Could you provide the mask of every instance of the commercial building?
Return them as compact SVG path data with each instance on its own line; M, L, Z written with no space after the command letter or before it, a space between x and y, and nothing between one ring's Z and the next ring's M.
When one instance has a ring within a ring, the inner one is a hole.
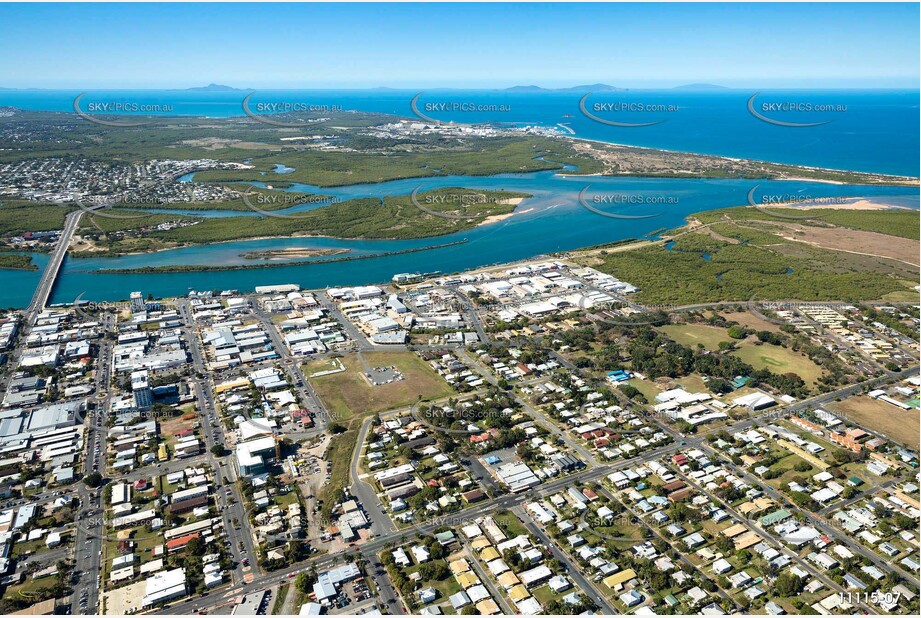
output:
M276 444L274 436L270 436L245 442L238 443L236 447L235 454L240 474L244 476L256 476L265 472L266 468L266 461L274 459L276 451Z
M142 313L146 311L146 306L143 297L142 292L138 291L130 292L130 301L132 314L137 314Z
M142 605L145 609L168 601L185 596L187 593L185 571L182 567L157 573L146 580L145 592Z
M149 384L149 374L147 370L142 370L131 373L131 383L136 409L140 411L145 411L151 409L153 405L153 394Z

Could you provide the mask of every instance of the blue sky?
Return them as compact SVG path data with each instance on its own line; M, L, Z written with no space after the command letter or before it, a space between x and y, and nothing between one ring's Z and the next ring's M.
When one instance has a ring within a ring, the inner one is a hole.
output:
M216 82L238 87L320 88L337 87L504 87L523 83L554 87L599 82L635 88L706 82L739 87L917 87L919 82L919 6L915 4L577 4L412 4L314 5L209 3L205 4L0 4L0 87L78 88L187 87Z

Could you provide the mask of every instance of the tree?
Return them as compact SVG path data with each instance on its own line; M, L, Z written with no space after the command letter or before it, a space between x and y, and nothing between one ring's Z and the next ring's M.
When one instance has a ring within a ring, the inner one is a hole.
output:
M186 551L188 555L193 556L203 556L205 548L205 544L201 537L197 537L190 540L186 546Z
M311 588L310 581L310 577L305 573L298 573L294 580L294 587L302 594L306 594L310 593Z
M211 447L210 452L214 455L218 457L224 456L226 453L224 446L220 444L216 444Z
M330 431L334 434L339 434L343 433L348 430L343 425L333 422L329 427Z
M747 329L739 325L732 325L727 330L727 335L734 339L741 339L745 338L748 334Z
M915 526L917 522L912 518L906 515L902 514L897 514L894 518L894 522L896 526L900 529L905 530L911 529Z
M721 553L727 554L731 553L734 549L734 545L732 541L727 537L719 534L715 542L715 546Z
M92 472L84 478L84 482L86 486L91 488L95 488L99 487L102 483L103 478L100 473L96 472Z
M803 589L804 583L803 579L788 572L784 572L779 575L775 581L774 585L774 589L780 596L787 597L795 596Z
M712 377L707 383L707 387L711 392L719 394L728 393L733 390L732 384L728 380L717 377Z
M444 562L425 562L419 568L419 572L425 581L436 580L441 581L447 578L450 574L448 567Z

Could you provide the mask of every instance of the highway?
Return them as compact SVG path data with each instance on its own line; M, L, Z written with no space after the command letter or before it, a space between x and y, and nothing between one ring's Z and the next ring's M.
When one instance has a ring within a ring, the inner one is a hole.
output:
M61 266L65 258L66 253L84 211L79 209L66 214L65 223L55 248L50 255L49 259L29 306L26 311L27 320L31 320L45 308L49 298Z
M66 215L65 223L58 240L53 250L49 255L49 260L42 274L31 301L27 308L23 311L21 327L17 336L17 341L13 343L5 366L11 369L4 372L0 388L5 391L13 372L13 368L18 367L26 341L37 317L45 308L74 233L78 226L84 210L75 210Z
M73 547L75 562L78 566L73 575L75 581L71 601L71 612L76 613L101 613L101 600L103 562L109 558L104 551L104 530L102 494L102 485L97 489L89 489L82 483L75 485L80 503ZM96 361L95 380L96 404L94 409L89 407L84 420L87 426L86 448L83 475L96 473L106 477L106 466L107 432L104 425L109 416L112 402L109 392L112 368L112 341L105 335L115 332L115 316L106 312L100 318L103 330Z

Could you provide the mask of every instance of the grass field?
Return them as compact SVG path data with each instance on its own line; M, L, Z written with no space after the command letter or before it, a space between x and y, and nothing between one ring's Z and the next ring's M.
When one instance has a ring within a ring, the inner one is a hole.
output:
M664 326L659 329L668 334L668 337L681 344L694 348L699 344L710 350L718 350L719 343L723 341L733 341L723 328L694 324L679 324Z
M708 392L709 390L702 377L697 374L693 374L676 380L685 391L692 392Z
M756 345L752 343L744 343L733 354L756 369L767 369L777 374L794 373L799 376L809 385L814 385L822 373L822 368L806 357L790 349L768 344Z
M377 413L411 404L421 395L425 399L437 399L457 394L450 386L422 360L412 352L370 352L363 355L369 366L395 366L403 373L405 380L372 387L363 375L363 366L355 354L346 355L341 360L347 371L330 375L312 378L311 382L334 419L350 421L354 418ZM329 369L324 361L306 364L305 370L307 375Z
M797 472L793 467L800 463L809 463L797 455L789 453L790 452L782 449L781 454L787 454L770 468L782 472L781 476L765 481L777 489L786 488L788 483L796 477L808 478L819 471L813 466L807 472Z
M872 399L866 396L859 396L850 398L840 402L829 404L830 411L843 416L860 425L883 434L898 442L917 450L919 446L920 423L918 410L903 410L885 402Z
M532 596L540 602L543 607L552 601L558 601L571 592L571 590L559 593L554 593L549 586L545 584L532 590Z
M646 380L641 380L636 378L632 378L626 382L628 384L636 388L646 397L648 403L652 403L655 401L655 397L662 392L662 391L651 382Z
M758 331L780 332L779 326L758 317L750 311L746 310L731 312L723 312L722 314L726 319L737 322L742 325Z
M493 513L493 519L496 523L506 534L510 538L529 534L526 528L521 522L515 514L510 511L502 511Z
M826 209L815 209L810 213L826 225L831 224L849 229L869 231L911 239L919 239L919 230L917 224L917 213L910 210L854 210L830 208ZM734 207L714 210L695 215L702 223L708 223L728 217L738 221L758 221L777 222L773 215L757 209L742 207ZM779 209L779 212L796 215L797 209ZM815 225L815 222L805 222L806 225Z
M371 352L363 354L365 361L370 367L396 366L406 379L392 383L373 387L365 378L363 365L356 354L349 354L340 359L346 370L340 373L308 378L330 414L333 421L345 426L348 430L332 438L325 457L332 465L331 476L321 489L320 497L323 501L323 513L328 516L336 493L349 482L351 456L356 445L361 421L367 416L408 405L416 401L419 395L427 399L439 399L455 394L454 390L420 358L411 352ZM304 371L307 376L333 368L327 360L319 360L305 364Z
M809 385L814 385L822 373L822 369L808 358L789 349L768 344L757 345L750 342L739 343L739 349L732 353L756 369L767 369L777 374L796 373ZM666 325L660 328L667 336L681 344L694 348L699 344L710 350L717 350L721 341L739 342L729 337L725 329L711 326L694 324Z
M273 606L271 614L275 615L280 614L284 606L286 598L289 592L290 584L286 583L279 587Z

